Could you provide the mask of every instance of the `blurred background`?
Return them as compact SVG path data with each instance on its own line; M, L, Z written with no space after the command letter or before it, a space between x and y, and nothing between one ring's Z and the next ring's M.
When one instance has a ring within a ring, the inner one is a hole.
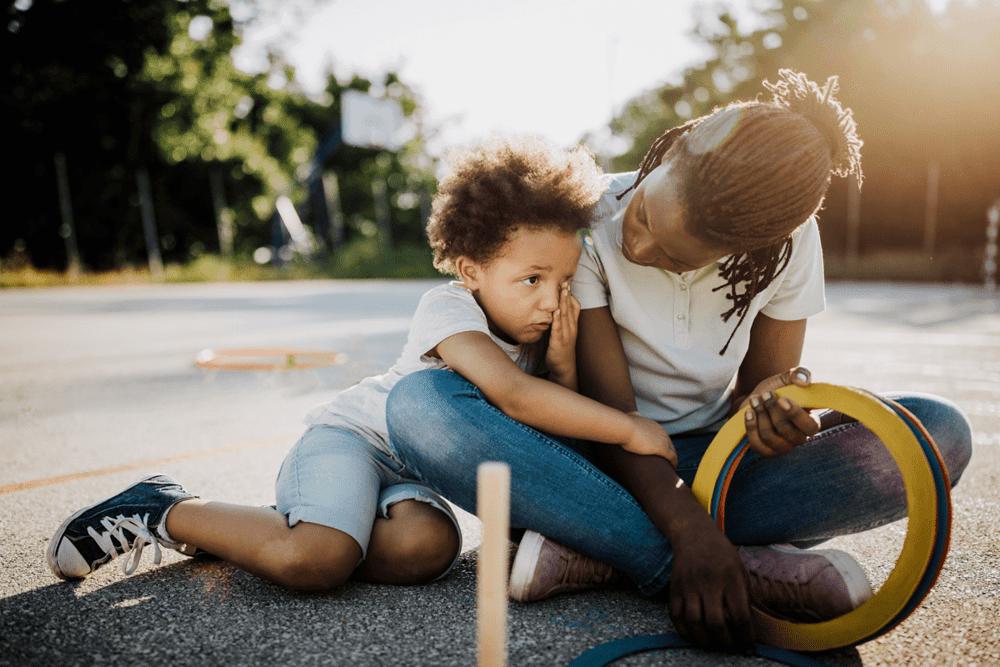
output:
M840 76L840 101L854 112L863 140L864 185L836 178L819 218L829 278L993 282L1000 175L1000 0L734 0L709 3L692 0L597 2L582 0L453 1L247 0L8 0L0 47L6 81L0 88L9 167L0 222L1 285L327 277L435 277L422 231L448 146L476 144L493 132L531 132L566 146L586 142L608 171L634 170L657 134L730 100L754 98L781 67L799 69L821 84L831 75ZM385 137L349 138L343 112L352 94L393 119Z

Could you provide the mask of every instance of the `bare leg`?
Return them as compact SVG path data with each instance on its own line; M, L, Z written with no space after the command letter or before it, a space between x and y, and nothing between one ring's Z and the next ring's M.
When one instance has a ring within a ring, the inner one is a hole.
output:
M433 580L445 572L454 560L459 548L459 537L454 523L441 511L426 502L409 499L392 504L388 509L388 518L377 518L374 524L366 559L358 566L356 574L359 579L374 583L402 585L424 583Z
M355 569L361 556L361 548L355 540L344 532L317 524L302 522L290 528L286 516L271 508L246 506L193 499L177 503L167 515L167 531L175 541L192 545L218 556L251 573L278 584L298 590L326 590L344 582Z

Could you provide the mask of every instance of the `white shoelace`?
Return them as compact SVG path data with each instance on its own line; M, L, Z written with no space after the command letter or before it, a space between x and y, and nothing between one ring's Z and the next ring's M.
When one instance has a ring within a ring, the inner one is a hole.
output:
M98 533L93 527L88 527L88 533L102 550L114 559L119 555L119 549L124 553L134 552L122 564L122 572L129 576L137 569L144 547L151 544L154 549L154 564L159 564L161 560L161 552L157 538L147 525L149 516L148 512L143 518L136 514L131 517L126 517L119 515L115 520L108 516L101 520L101 525L107 530L103 533ZM130 540L123 532L127 530L135 536ZM116 547L111 538L118 540L120 547Z

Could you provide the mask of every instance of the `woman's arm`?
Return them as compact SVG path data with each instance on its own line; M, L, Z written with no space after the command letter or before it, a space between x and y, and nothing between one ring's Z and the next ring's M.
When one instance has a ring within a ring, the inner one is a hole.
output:
M455 371L477 386L488 401L512 419L550 434L619 445L626 450L662 458L668 465L676 465L676 455L669 437L657 423L635 414L627 414L587 398L555 383L526 374L484 332L468 331L448 337L436 346L436 354Z
M777 398L774 389L793 384L804 387L809 385L812 378L807 369L799 367L806 329L807 320L782 321L758 314L753 322L748 350L738 373L732 413L743 411L750 447L761 456L771 457L787 453L806 442L807 438L820 430L819 422L806 410L788 398Z
M753 645L746 571L736 551L674 470L655 457L633 455L618 448L598 447L598 455L604 468L637 500L652 522L670 540L674 553L669 595L671 620L682 635L699 643L746 647ZM577 364L582 392L604 403L625 411L634 411L636 407L626 358L618 330L608 307L582 310L579 317Z

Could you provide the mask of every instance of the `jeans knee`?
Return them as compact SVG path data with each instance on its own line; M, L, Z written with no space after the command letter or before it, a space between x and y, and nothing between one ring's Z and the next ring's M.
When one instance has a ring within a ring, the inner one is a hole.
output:
M414 426L418 426L421 420L415 417L426 415L433 404L441 394L436 386L436 374L448 371L424 370L411 373L402 378L395 384L388 397L386 407L386 418L390 433L404 433Z
M907 406L922 423L932 437L948 472L952 487L956 484L971 460L973 449L971 424L962 409L952 402L936 396L923 396L916 399L916 405ZM904 405L910 401L903 401Z

